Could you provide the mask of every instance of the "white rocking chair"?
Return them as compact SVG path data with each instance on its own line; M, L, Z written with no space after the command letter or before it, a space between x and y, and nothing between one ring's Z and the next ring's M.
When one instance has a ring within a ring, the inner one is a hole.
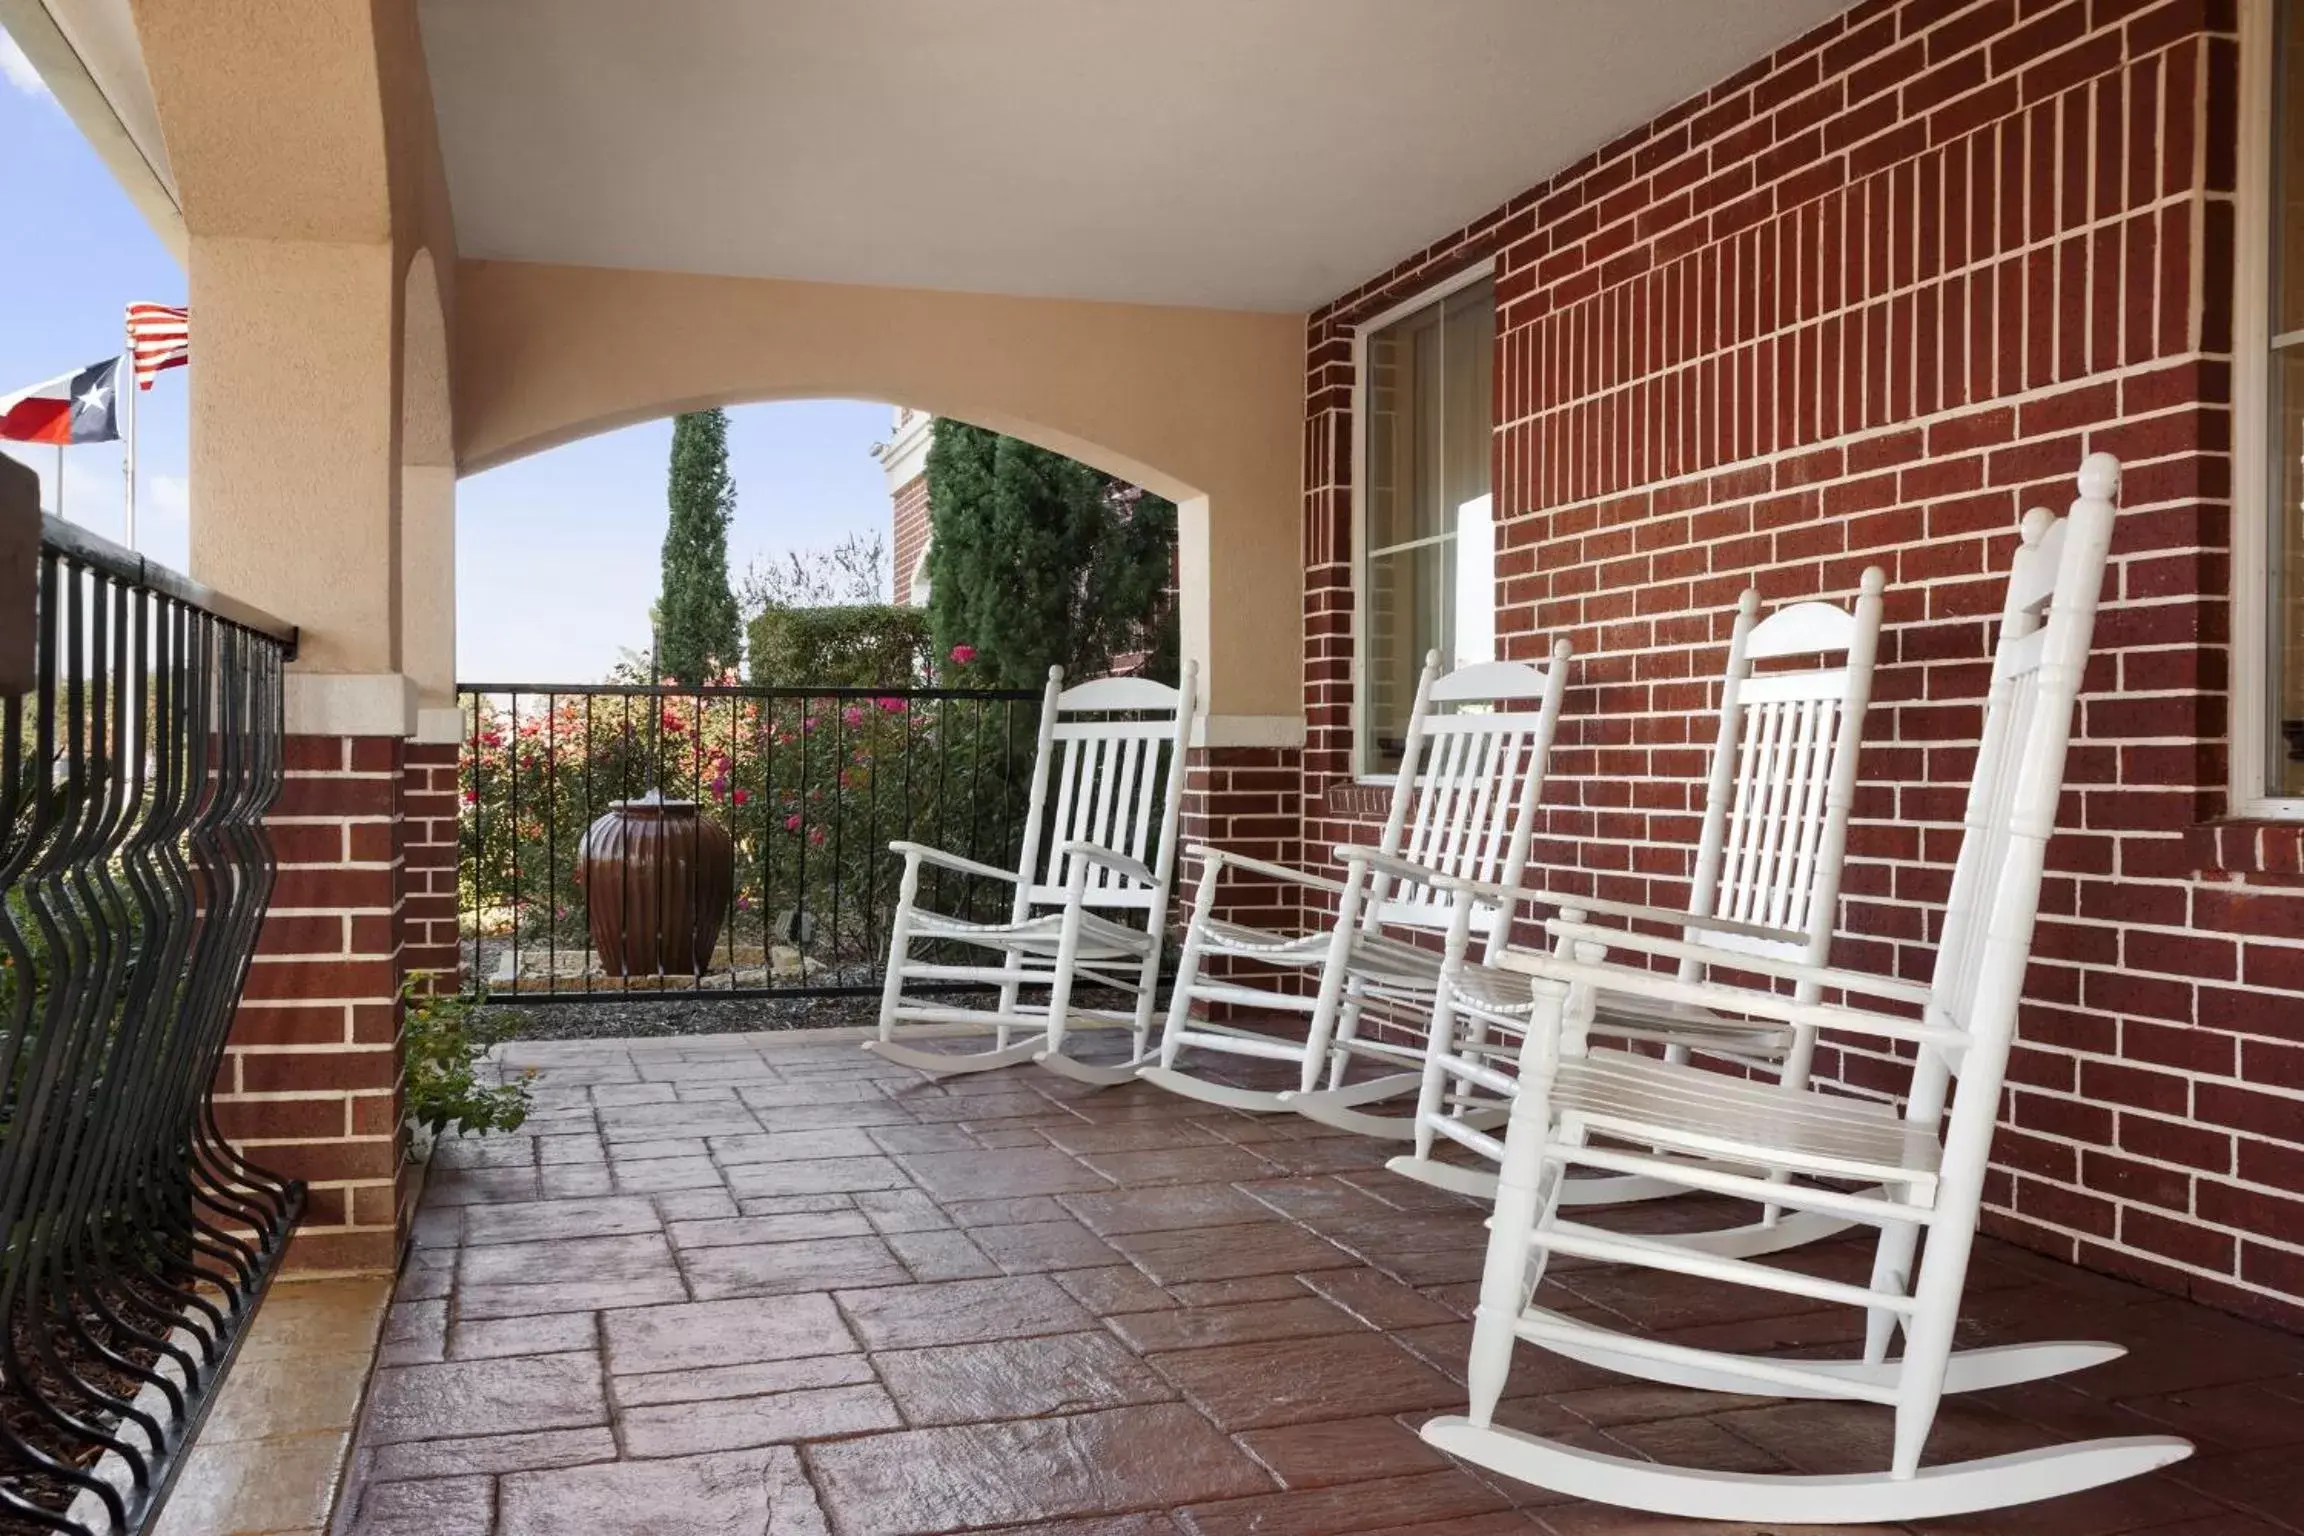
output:
M1347 874L1339 881L1196 844L1191 850L1203 863L1157 1063L1138 1073L1144 1080L1195 1099L1258 1113L1294 1109L1364 1132L1407 1136L1409 1116L1366 1116L1355 1106L1409 1093L1418 1085L1422 1046L1360 1037L1364 1015L1373 1008L1417 1031L1429 1016L1444 956L1438 939L1455 916L1455 896L1435 883L1444 874L1491 882L1515 894L1527 854L1565 684L1569 649L1562 640L1545 667L1503 662L1479 663L1441 675L1437 651L1428 657L1415 698L1389 815L1379 843L1336 848ZM1228 869L1238 869L1335 898L1334 921L1309 932L1278 932L1216 917L1214 906ZM1178 1067L1186 1049L1287 1062L1299 1067L1295 1089L1264 1091L1213 1081ZM1310 1016L1302 1040L1190 1016L1196 1002ZM1461 919L1500 946L1510 927L1512 900L1478 904ZM1243 966L1274 968L1298 978L1317 970L1319 984L1305 992L1252 986L1236 978ZM1395 1070L1370 1082L1346 1084L1345 1072L1355 1056L1372 1057ZM1213 960L1226 963L1225 975L1205 975ZM1428 936L1420 945L1400 931Z
M906 861L890 941L878 1034L864 1049L937 1076L979 1072L1035 1060L1065 1075L1097 1085L1125 1082L1147 1058L1175 856L1175 836L1185 777L1184 753L1196 706L1197 664L1186 663L1180 689L1142 678L1106 677L1063 689L1061 667L1050 668L1018 865L1006 870L910 841L890 844ZM1007 920L983 922L932 910L919 900L924 865L1006 883L1014 892ZM1067 1055L1068 1031L1074 1027L1133 1031L1130 1060L1108 1068ZM991 1033L989 1047L946 1053L898 1040L901 1025L944 1034ZM917 959L911 951L925 940L997 951L998 965ZM1126 1008L1076 1006L1071 996L1082 980L1115 989L1132 999ZM992 1008L970 1006L949 996L917 996L923 986L948 992L956 986L997 987ZM1047 990L1045 1006L1033 1007L1022 998L1026 988Z
M1819 601L1791 604L1759 620L1757 591L1744 593L1730 640L1688 911L1676 914L1582 898L1534 896L1542 905L1638 917L1680 928L1687 943L1819 967L1828 959L1883 605L1884 573L1866 570L1852 610ZM1470 929L1450 931L1445 984L1433 1009L1414 1128L1415 1152L1389 1162L1393 1171L1457 1193L1492 1199L1495 1173L1434 1158L1442 1139L1466 1146L1493 1164L1502 1148L1480 1123L1482 1112L1511 1098L1511 1068L1532 1004L1525 978L1467 955ZM1602 992L1593 1001L1592 1033L1663 1047L1666 1060L1685 1063L1693 1051L1723 1057L1797 1088L1807 1084L1815 1031L1716 1016L1704 1008ZM1846 1227L1846 1219L1769 1210L1751 1224L1690 1237L1717 1251L1747 1257L1809 1243ZM1618 1204L1679 1194L1676 1184L1629 1174L1599 1174L1569 1180L1559 1198L1566 1207ZM1453 879L1461 912L1500 899L1491 888ZM1797 670L1758 670L1765 662L1837 656L1838 664Z
M1921 1461L1942 1395L2038 1380L2120 1356L2113 1343L2031 1344L1956 1351L1953 1344L2070 732L2112 529L2118 463L2102 453L2084 463L2070 516L2029 513L2012 572L1945 927L1929 986L1760 958L1706 944L1599 929L1575 915L1553 920L1554 936L1811 985L1806 998L1590 961L1577 952L1512 952L1506 962L1535 976L1539 1007L1526 1031L1468 1366L1469 1415L1431 1420L1422 1435L1446 1453L1559 1493L1655 1513L1761 1523L1832 1524L1930 1519L2064 1495L2153 1470L2190 1454L2189 1443L2168 1436L2120 1437L1926 1467ZM1694 1470L1576 1448L1492 1423L1516 1341L1655 1381L1706 1390L1887 1405L1895 1415L1890 1466L1878 1472L1770 1475ZM1730 1354L1610 1330L1530 1304L1547 1255L1556 1253L1683 1274L1865 1309L1868 1331L1860 1359L1775 1358ZM1594 989L1886 1042L1914 1053L1904 1106L1743 1081L1695 1066L1582 1047L1576 1016ZM1671 1238L1599 1231L1560 1219L1557 1193L1571 1164L1658 1177L1685 1187L1844 1216L1882 1228L1868 1283L1856 1284L1691 1250ZM1818 987L1893 1007L1812 1002Z

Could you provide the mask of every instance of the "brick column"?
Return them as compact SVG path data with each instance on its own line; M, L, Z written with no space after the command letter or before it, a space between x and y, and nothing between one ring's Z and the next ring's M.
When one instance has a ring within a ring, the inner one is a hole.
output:
M1298 750L1272 747L1195 747L1189 751L1187 788L1182 810L1183 843L1207 843L1244 856L1301 868L1301 827L1293 804L1299 785ZM1218 911L1221 915L1262 926L1287 927L1299 922L1298 888L1239 872L1228 874ZM1197 892L1199 861L1187 861L1178 890L1178 917L1186 915Z
M454 988L461 980L457 900L459 841L458 810L458 752L457 745L410 742L404 746L401 808L402 884L402 962L410 976L436 978L430 985Z
M404 744L394 737L297 735L287 738L284 789L267 823L279 863L278 877L215 1089L220 1127L254 1162L310 1184L309 1209L292 1242L287 1263L305 1272L379 1271L395 1268L406 1224L402 1195L409 1184L400 1138L402 1115L398 985L403 971L401 822Z
M1183 844L1206 843L1247 857L1302 868L1301 824L1295 810L1299 782L1299 750L1292 747L1199 747L1190 749L1181 831ZM1226 871L1215 914L1274 930L1295 929L1305 920L1299 887L1233 868ZM1190 918L1199 888L1201 861L1188 858L1181 861L1173 918L1179 930ZM1255 985L1285 988L1300 980L1255 967ZM1195 1013L1212 1019L1231 1016L1231 1007L1197 1004ZM1231 967L1218 956L1208 961L1204 974L1223 977ZM1263 1026L1288 1020L1275 1016L1258 1020Z

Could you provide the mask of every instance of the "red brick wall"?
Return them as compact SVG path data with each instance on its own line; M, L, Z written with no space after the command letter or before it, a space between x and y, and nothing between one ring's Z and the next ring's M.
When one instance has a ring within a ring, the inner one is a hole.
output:
M396 1266L408 1183L402 1155L398 986L403 964L403 752L417 751L392 738L292 736L286 742L284 790L266 822L278 863L276 883L215 1089L218 1125L255 1163L310 1183L308 1211L292 1242L288 1264L307 1271L383 1270Z
M930 524L927 482L924 473L905 483L892 495L892 560L893 578L892 601L900 605L912 603L914 573L922 553L929 542Z
M1304 864L1300 822L1290 806L1301 773L1295 748L1203 747L1190 750L1186 793L1180 831L1183 845L1206 844L1248 857L1294 868ZM1217 910L1228 918L1275 927L1294 926L1300 919L1297 887L1238 871L1226 877ZM1197 896L1200 861L1184 857L1175 902L1180 922Z
M2304 1323L2304 893L2298 828L2224 826L2229 429L2236 48L2231 1L1868 0L1324 308L1308 322L1306 710L1302 835L1312 858L1340 836L1369 836L1382 799L1349 782L1352 327L1478 259L1496 260L1500 632L1511 655L1533 658L1564 634L1578 653L1536 872L1555 887L1672 905L1684 901L1713 689L1737 593L1755 581L1768 601L1852 595L1865 565L1883 565L1892 583L1844 903L1842 963L1925 976L1984 690L1987 629L2023 507L2063 507L2082 453L2107 448L2127 463L2123 504L1990 1193L1994 1229L2028 1245L2242 1310ZM1880 1063L1849 1055L1827 1063L1858 1087L1881 1080Z

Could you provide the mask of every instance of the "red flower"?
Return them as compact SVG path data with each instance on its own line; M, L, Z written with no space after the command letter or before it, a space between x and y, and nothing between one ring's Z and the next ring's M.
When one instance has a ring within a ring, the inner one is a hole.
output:
M786 830L795 832L799 830L802 824L801 814L793 813L786 818L785 825Z
M463 797L464 804L475 805L479 803L480 797L476 790L465 790Z
M950 659L954 664L964 667L970 664L975 660L977 653L976 648L967 644L957 644L950 650Z
M743 788L738 788L733 791L733 801L735 805L740 806L747 804L750 797L749 791Z

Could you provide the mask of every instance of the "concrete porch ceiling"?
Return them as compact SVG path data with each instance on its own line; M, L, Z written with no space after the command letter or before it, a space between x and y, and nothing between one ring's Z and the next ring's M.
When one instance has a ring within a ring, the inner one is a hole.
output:
M1312 308L1836 12L1842 0L1151 0L874 0L870 3L580 0L423 0L421 19L462 255L516 260L1288 312Z

